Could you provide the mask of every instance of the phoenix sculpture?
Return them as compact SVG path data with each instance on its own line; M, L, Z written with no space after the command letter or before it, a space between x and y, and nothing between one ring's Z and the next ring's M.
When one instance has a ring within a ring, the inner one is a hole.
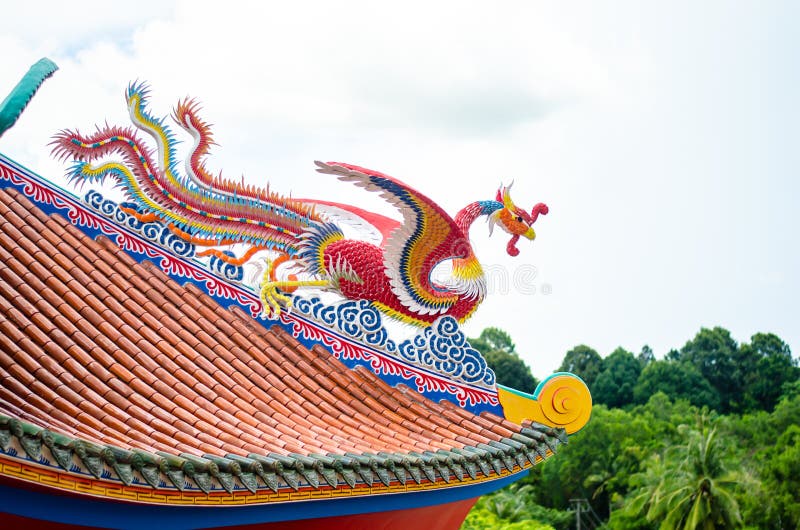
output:
M54 137L54 155L75 161L67 172L71 180L89 182L115 179L132 203L125 211L142 222L161 222L182 239L207 249L197 256L213 256L237 266L260 258L266 263L259 291L266 312L277 313L291 302L290 293L303 286L332 290L349 299L366 299L385 314L415 325L426 325L447 314L462 322L472 314L486 295L486 279L467 235L477 218L487 217L490 230L497 225L512 236L505 249L511 257L520 254L516 246L520 238L535 239L534 222L549 211L544 203L535 204L530 213L512 203L509 187L501 187L493 199L470 203L452 217L425 195L388 175L350 164L335 162L316 162L319 171L377 193L401 212L402 222L346 205L285 197L271 191L209 173L205 161L214 142L209 125L200 118L198 102L188 99L179 102L171 116L194 140L182 174L178 167L175 136L166 119L153 117L147 109L148 88L143 84L129 84L125 97L134 127L154 139L153 148L133 129L106 125L89 135L64 129ZM370 241L346 236L342 224L356 219L378 237ZM450 279L439 282L433 271L448 261L450 265ZM238 257L218 248L238 243L245 244Z

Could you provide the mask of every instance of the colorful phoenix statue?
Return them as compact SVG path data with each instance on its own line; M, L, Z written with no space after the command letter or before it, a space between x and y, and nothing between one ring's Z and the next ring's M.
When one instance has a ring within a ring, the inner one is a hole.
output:
M290 293L303 286L334 290L346 298L367 300L383 312L410 324L425 325L446 314L464 322L474 311L486 295L485 277L468 238L469 227L481 216L488 217L490 231L496 224L512 236L506 251L516 257L519 238L535 239L533 225L538 216L549 213L545 203L536 204L529 213L513 204L508 187L500 187L494 200L472 202L452 218L429 198L390 176L353 165L335 162L317 163L319 173L331 174L378 194L402 213L402 223L351 206L318 201L291 199L272 192L210 175L204 162L214 141L208 124L199 117L197 101L187 99L179 102L172 115L177 124L193 137L194 143L185 164L185 174L179 174L174 135L164 118L156 119L147 112L147 86L132 83L125 93L132 124L154 139L156 147L152 149L130 128L104 126L89 137L68 129L54 136L54 155L75 160L67 175L76 181L98 181L108 177L116 180L136 207L125 211L143 222L159 221L180 237L198 246L219 247L243 242L247 248L238 258L213 247L197 255L213 256L238 266L261 256L267 263L260 292L265 311L278 313L282 305L290 305ZM346 237L341 223L348 221L368 224L379 236L373 242ZM451 262L452 277L443 283L435 281L433 271L444 262ZM296 273L278 277L277 269L285 263ZM109 160L107 155L117 155L122 160Z

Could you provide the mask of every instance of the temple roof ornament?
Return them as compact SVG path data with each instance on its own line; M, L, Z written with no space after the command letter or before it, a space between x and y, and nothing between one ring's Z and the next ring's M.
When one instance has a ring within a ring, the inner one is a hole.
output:
M309 529L334 523L369 528L378 520L388 528L406 528L411 521L442 521L442 528L456 527L476 497L522 477L527 469L551 455L590 419L591 398L583 382L572 374L553 374L531 395L497 385L493 371L459 328L486 295L482 271L468 239L469 226L482 215L511 235L505 251L517 256L519 238L534 239L532 224L549 210L539 203L529 213L514 205L506 186L493 199L470 204L452 218L429 198L388 175L343 163L317 163L318 170L378 193L401 212L402 223L349 205L294 199L211 175L204 166L213 137L190 99L179 103L172 118L195 140L182 174L178 168L174 134L166 119L150 115L145 85L133 84L125 92L134 129L106 125L90 136L63 130L54 139L55 154L70 161L69 176L92 187L79 196L53 184L0 154L0 271L2 347L0 354L0 512L20 523L40 519L76 525L209 527L273 523L287 529L293 521ZM40 62L1 108L15 120L35 89L56 65ZM121 203L105 198L104 180L122 186L128 197ZM449 282L434 281L431 272L441 263L450 261L453 274ZM391 321L412 325L412 337L393 338Z

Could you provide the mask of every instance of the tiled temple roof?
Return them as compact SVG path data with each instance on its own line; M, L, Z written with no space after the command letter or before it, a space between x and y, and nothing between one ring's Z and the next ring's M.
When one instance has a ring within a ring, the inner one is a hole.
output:
M266 329L238 308L225 309L192 284L180 285L151 264L136 262L107 239L92 240L58 214L46 215L15 189L0 190L0 381L0 445L5 451L14 440L32 460L39 460L43 444L66 473L72 471L76 457L98 480L108 469L127 486L132 483L155 488L199 488L202 492L294 488L353 488L356 483L408 484L468 481L518 471L553 452L566 439L563 430L528 423L525 428L486 412L479 417L447 402L435 403L405 386L392 388L366 368L348 369L321 346L308 349L280 327Z

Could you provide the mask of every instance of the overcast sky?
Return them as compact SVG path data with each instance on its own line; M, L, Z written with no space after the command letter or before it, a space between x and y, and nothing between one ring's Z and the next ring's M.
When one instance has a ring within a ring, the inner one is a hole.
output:
M4 97L33 62L45 55L60 65L17 124L0 141L0 151L41 174L59 179L65 167L49 158L48 139L61 127L88 130L101 121L127 125L123 92L130 80L147 80L151 85L153 114L167 115L178 99L190 94L202 101L219 143L209 162L211 168L300 197L319 197L387 212L392 209L364 191L314 172L313 159L354 163L394 175L440 203L452 215L469 202L493 198L499 183L514 180L513 197L520 207L546 201L551 212L536 223L537 241L521 241L516 259L505 254L508 237L477 222L471 233L478 255L491 275L492 292L465 329L473 336L489 325L507 329L537 378L556 370L568 348L585 342L605 356L619 345L635 353L648 343L659 357L682 345L702 327L723 326L741 343L757 332L774 332L800 352L799 137L797 2L648 1L609 2L212 2L14 2L4 7L0 27L0 98Z

